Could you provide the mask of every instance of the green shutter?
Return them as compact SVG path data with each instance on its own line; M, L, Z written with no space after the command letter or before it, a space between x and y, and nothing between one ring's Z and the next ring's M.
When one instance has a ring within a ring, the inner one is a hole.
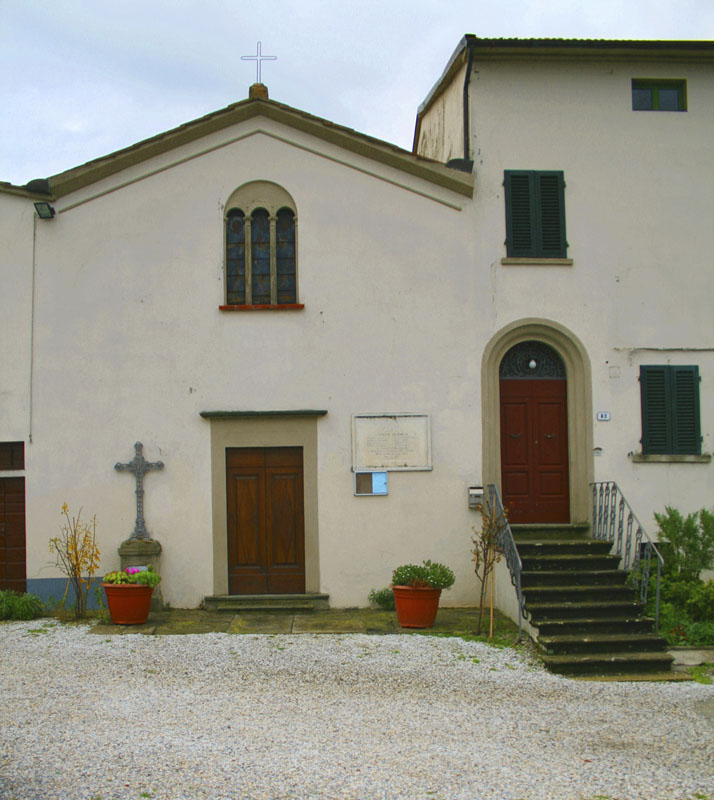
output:
M679 454L701 454L699 394L699 381L698 366L676 366L670 368L672 385L673 418L672 427L672 453Z
M544 257L557 258L566 256L564 197L564 178L562 172L514 171L506 170L504 176L506 211L506 234L507 256L512 257Z
M666 366L640 366L642 417L642 450L644 454L665 454L670 452L671 443L670 416L667 411L670 404L668 391L667 370Z
M545 257L566 257L564 205L564 180L562 171L537 174L539 191L536 195L540 204L538 211L540 224L540 254Z
M512 172L506 171L505 176L507 246L507 255L511 257L526 257L534 254L535 248L534 232L536 228L533 173L527 172Z
M699 375L697 366L648 366L640 366L642 417L642 446L644 454L701 454L699 396Z

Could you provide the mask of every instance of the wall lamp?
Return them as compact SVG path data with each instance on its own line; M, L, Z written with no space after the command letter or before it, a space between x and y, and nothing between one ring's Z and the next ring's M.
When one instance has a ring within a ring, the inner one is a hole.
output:
M47 202L37 202L33 204L40 219L53 219L55 216L55 209Z

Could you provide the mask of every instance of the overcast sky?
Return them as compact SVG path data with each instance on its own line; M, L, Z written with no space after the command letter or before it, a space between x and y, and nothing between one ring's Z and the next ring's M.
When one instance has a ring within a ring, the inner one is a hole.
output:
M32 179L52 175L161 132L247 97L248 86L256 80L255 62L242 62L239 56L254 54L259 39L264 55L277 55L278 61L263 62L262 77L273 99L411 149L416 109L440 75L459 40L466 32L485 37L541 37L677 39L714 39L714 0L381 0L72 0L0 0L0 85L2 124L0 131L0 180L21 185Z

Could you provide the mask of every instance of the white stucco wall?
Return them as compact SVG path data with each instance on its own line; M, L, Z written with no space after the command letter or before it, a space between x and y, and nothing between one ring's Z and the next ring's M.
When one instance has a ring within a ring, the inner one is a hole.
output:
M0 354L0 441L20 441L27 438L29 431L29 402L32 277L32 241L34 208L27 198L0 192L0 240L2 247L0 278L0 318L3 330Z
M118 565L117 546L131 533L134 521L133 477L112 467L133 457L133 442L142 440L146 459L164 461L165 470L146 476L145 516L150 533L162 543L163 597L175 606L194 606L213 588L209 423L198 415L201 410L325 408L329 414L318 421L318 492L321 588L335 605L365 605L369 588L385 586L398 563L437 557L452 565L460 578L447 600L458 605L474 601L468 554L469 514L465 487L477 480L480 433L477 353L468 361L454 344L466 327L472 310L462 272L470 244L460 235L465 198L351 154L346 158L354 165L447 201L449 206L331 160L345 153L322 143L328 157L316 156L294 145L316 147L309 137L264 120L251 124L293 143L260 133L79 205L74 204L188 154L190 146L61 199L54 224L38 228L37 313L35 387L36 425L32 447L34 470L27 477L28 576L50 577L46 540L55 533L61 503L97 514L103 571ZM217 310L223 302L223 203L239 185L255 179L275 181L289 191L299 210L299 299L304 311L232 313ZM354 498L351 467L351 413L405 411L432 413L434 471L391 475L387 498ZM200 141L199 150L234 135L233 131Z

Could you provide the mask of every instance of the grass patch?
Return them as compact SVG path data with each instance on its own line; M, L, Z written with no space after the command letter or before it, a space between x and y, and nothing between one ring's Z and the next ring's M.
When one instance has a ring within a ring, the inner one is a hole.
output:
M518 640L518 625L498 611L494 611L494 632L492 638L486 633L476 634L478 622L478 609L446 608L439 610L434 628L419 631L422 635L443 636L456 636L466 641L483 643L498 648L510 648L519 647Z
M710 685L714 683L714 664L710 663L706 663L701 665L690 668L690 673L692 677L696 682L707 685Z
M395 612L372 608L360 608L334 609L316 614L314 618L321 620L334 619L335 623L348 621L362 625L368 634L391 634L418 635L444 637L458 637L468 641L476 641L485 643L495 647L513 647L517 645L518 626L499 612L494 611L494 634L492 638L485 634L477 635L478 621L478 608L460 608L440 607L433 628L421 629L400 628Z
M53 630L51 627L41 627L39 628L27 629L27 634L34 636L49 633Z

